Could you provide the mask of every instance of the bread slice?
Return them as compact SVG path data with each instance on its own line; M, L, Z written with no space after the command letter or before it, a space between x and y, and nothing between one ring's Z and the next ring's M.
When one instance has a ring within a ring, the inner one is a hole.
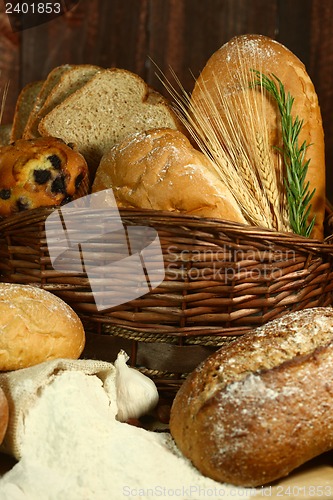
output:
M98 71L102 71L102 68L97 66L86 64L74 66L63 73L57 83L50 92L41 108L37 114L35 121L37 123L56 106L60 104L64 100L77 90L87 83Z
M22 136L30 114L35 104L38 95L44 83L44 80L39 80L37 81L31 82L24 86L19 95L16 104L13 121L13 126L11 132L10 138L10 142L13 142L18 139L22 138Z
M130 133L164 127L175 129L181 128L180 122L166 99L160 94L153 90L137 75L126 70L115 68L111 68L98 73L92 78L80 89L75 92L52 110L40 121L38 131L43 136L54 136L62 138L66 143L75 143L80 153L84 155L93 173L96 169L103 154Z
M12 128L12 124L0 124L0 146L9 145L10 143L10 137Z
M72 65L66 64L57 67L52 70L48 75L41 88L40 91L36 97L35 103L31 111L22 135L22 138L27 139L35 138L39 136L38 129L38 124L36 121L37 115L41 108L44 104L47 98L51 91L54 87L59 81L62 75L67 71L72 68Z

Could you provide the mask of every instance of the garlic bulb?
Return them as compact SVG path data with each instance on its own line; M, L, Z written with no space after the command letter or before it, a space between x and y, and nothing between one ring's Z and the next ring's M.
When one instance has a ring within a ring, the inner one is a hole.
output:
M136 369L129 367L126 363L130 357L121 349L114 364L116 368L116 376L115 380L116 386L117 402L118 412L116 417L118 421L125 422L131 418L138 418L153 409L157 404L159 397L157 389L153 381Z

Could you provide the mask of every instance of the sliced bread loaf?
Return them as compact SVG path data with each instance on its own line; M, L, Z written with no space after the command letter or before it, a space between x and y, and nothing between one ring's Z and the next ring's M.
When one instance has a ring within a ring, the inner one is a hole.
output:
M58 82L51 90L44 103L36 116L35 120L37 124L47 114L55 107L90 80L97 72L102 70L102 68L97 66L86 64L74 66L63 73L62 73Z
M7 145L9 145L10 141L10 137L12 128L12 124L0 124L0 146Z
M100 71L94 76L81 88L72 94L60 104L52 109L39 123L38 131L43 136L53 136L62 138L66 143L75 143L80 153L84 155L93 173L98 165L103 154L129 134L140 131L144 131L164 127L175 129L181 129L182 127L176 115L166 99L160 94L153 90L137 75L126 70L115 68Z
M51 91L54 87L59 81L63 73L64 73L73 67L71 66L73 65L65 64L55 68L49 73L36 97L34 105L31 111L22 135L22 138L27 139L35 138L39 136L38 129L37 115L41 108L44 104L47 98Z
M40 80L29 83L24 86L19 95L16 104L13 121L13 126L11 131L10 142L13 142L18 139L22 138L23 133L27 123L30 114L35 105L36 99L44 83L44 80Z

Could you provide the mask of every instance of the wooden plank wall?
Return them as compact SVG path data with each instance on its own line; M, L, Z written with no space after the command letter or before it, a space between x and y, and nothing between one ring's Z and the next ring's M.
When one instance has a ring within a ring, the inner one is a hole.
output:
M168 76L170 67L175 71L187 91L191 91L193 84L193 75L197 76L210 55L233 36L242 33L259 33L272 37L286 45L304 62L316 88L321 106L326 138L327 189L329 198L333 200L333 0L325 0L78 0L75 8L47 23L18 32L13 32L4 9L4 0L0 0L0 78L2 82L10 80L10 88L7 100L3 123L11 121L16 99L20 88L28 82L45 77L54 66L65 63L91 63L106 67L117 66L136 72L157 89L165 93L157 77L155 64Z

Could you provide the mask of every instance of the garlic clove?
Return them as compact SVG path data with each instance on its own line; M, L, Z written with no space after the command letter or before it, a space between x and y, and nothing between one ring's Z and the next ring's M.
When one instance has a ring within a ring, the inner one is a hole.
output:
M122 350L118 353L117 359L114 364L116 369L116 379L115 377L118 412L116 418L123 423L132 418L138 418L152 410L157 405L159 398L158 392L155 383L148 377L136 369L130 367L126 364L129 358L126 352Z

